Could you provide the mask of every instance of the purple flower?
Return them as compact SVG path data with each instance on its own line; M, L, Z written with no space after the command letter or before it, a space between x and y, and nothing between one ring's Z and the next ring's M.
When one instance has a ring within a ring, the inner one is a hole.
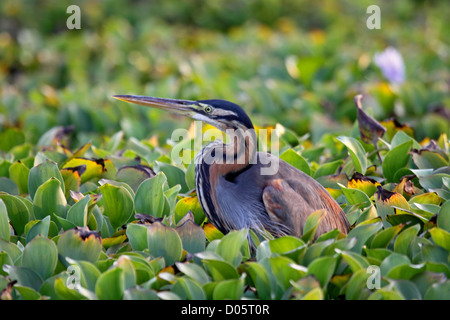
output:
M390 82L394 84L402 84L405 80L405 66L401 55L395 48L389 47L382 52L374 54L374 61L376 65L380 68L385 78Z

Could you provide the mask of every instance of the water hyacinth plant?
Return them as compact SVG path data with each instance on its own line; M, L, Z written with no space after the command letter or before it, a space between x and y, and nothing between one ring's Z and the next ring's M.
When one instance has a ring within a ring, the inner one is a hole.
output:
M283 159L319 180L341 205L352 226L347 236L337 230L315 237L318 226L325 214L324 210L315 211L306 221L301 238L289 236L266 240L259 238L250 230L236 230L224 235L208 222L200 206L194 189L182 190L181 185L193 186L192 166L178 167L170 163L171 148L156 149L146 140L127 139L121 134L113 134L115 149L107 149L113 141L97 146L90 143L72 152L61 146L62 136L55 136L51 145L41 149L28 160L9 150L1 165L8 168L0 183L0 282L3 299L308 299L449 299L450 215L450 147L446 134L432 143L422 144L398 129L391 139L381 130L374 118L369 119L355 136L338 136L329 143L329 157L323 164L315 160L314 149L300 143L291 147L286 141L300 138L288 130L280 134L280 142L291 156ZM65 165L71 161L83 166L85 170L71 170ZM380 138L363 142L371 134ZM294 150L301 145L306 146L302 153ZM356 99L358 108L362 109L361 101ZM165 166L157 165L166 158ZM20 191L18 185L29 186Z

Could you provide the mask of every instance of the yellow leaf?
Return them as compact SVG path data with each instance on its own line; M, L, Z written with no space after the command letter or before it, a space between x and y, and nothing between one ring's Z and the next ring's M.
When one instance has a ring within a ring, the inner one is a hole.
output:
M216 228L210 223L206 223L203 228L205 232L205 235L208 241L210 242L214 240L222 238L224 236L223 233Z

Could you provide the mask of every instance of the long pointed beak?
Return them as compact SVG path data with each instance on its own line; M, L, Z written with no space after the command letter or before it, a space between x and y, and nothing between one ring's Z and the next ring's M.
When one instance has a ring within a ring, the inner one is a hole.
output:
M152 107L168 111L173 113L190 117L194 115L199 107L199 103L195 101L172 99L170 99L151 97L135 95L114 95L113 98L123 101L145 106Z

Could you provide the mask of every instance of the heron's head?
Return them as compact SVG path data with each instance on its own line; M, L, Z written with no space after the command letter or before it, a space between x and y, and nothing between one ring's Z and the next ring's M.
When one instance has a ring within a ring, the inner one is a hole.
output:
M241 107L234 103L223 100L203 100L195 101L170 99L132 95L115 95L114 98L131 103L157 108L205 122L223 131L227 129L242 129L244 130L253 129L253 124L248 116Z

